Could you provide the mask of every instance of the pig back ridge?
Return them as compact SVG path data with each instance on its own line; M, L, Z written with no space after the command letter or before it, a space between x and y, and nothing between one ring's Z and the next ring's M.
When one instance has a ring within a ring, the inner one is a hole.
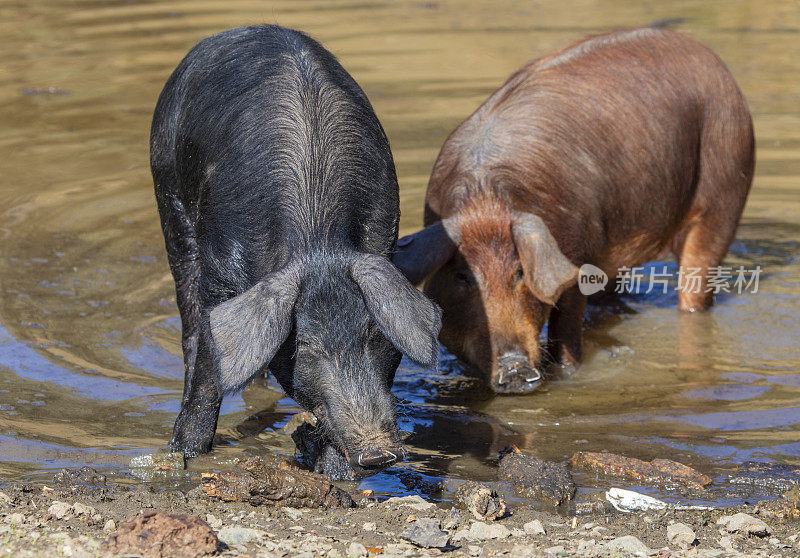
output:
M560 248L574 261L591 261L610 246L638 236L644 226L653 251L659 250L658 239L668 239L681 227L690 211L702 208L715 197L731 198L734 206L747 195L749 183L737 179L702 181L704 172L716 172L711 161L725 160L734 174L752 175L754 145L750 115L743 96L724 63L707 47L676 32L650 28L609 33L582 40L552 55L536 59L514 74L448 137L432 172L426 198L425 225L456 214L484 196L499 198L512 209L539 214L559 242Z
M275 26L258 26L230 30L203 40L184 58L165 86L155 111L151 141L151 159L162 220L167 208L180 204L196 232L205 303L210 305L248 288L264 275L284 266L289 260L316 251L352 250L388 256L396 239L399 217L399 201L396 175L388 141L365 94L331 54L305 34Z

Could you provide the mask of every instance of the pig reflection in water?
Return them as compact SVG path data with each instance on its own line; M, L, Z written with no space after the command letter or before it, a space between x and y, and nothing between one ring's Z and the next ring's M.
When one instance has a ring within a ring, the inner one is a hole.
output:
M754 162L754 139L749 109L730 72L714 53L694 40L666 30L641 29L598 35L530 63L515 74L447 138L437 160L426 192L425 230L400 240L394 262L413 283L425 283L425 292L443 308L441 342L459 358L478 370L495 393L528 393L540 385L542 363L549 361L575 367L582 357L582 323L586 302L576 283L579 265L592 264L613 279L620 268L637 266L670 249L684 268L695 268L703 280L696 290L680 292L679 309L691 312L704 309L713 301L706 288L710 268L720 265L732 240L752 181ZM539 335L547 322L548 346L540 348Z
M268 366L286 393L319 418L325 440L354 467L374 472L404 457L390 389L402 352L424 367L436 367L440 310L404 278L388 260L397 238L399 215L398 185L388 141L364 93L330 53L304 34L274 26L234 29L201 41L183 60L167 82L156 106L151 133L151 162L157 199L182 322L185 380L181 409L175 424L171 446L192 455L210 451L223 394L240 390Z

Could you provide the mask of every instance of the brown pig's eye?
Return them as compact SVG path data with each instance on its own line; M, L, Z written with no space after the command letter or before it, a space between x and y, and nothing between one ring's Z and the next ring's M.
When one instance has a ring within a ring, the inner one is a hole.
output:
M468 272L464 271L455 271L454 274L455 280L462 286L469 287L473 286L474 282L472 275Z
M524 279L524 272L522 268L521 267L516 270L514 274L513 279L515 283L521 283Z

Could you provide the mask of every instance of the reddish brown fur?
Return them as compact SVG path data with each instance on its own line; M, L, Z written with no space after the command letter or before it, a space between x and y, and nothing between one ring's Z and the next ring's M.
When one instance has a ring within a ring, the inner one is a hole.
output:
M750 115L742 95L724 64L712 51L694 40L666 30L640 29L597 36L576 43L559 52L534 61L518 71L447 139L434 166L426 198L425 225L447 218L457 218L461 236L457 254L426 281L426 291L444 310L440 341L459 357L485 372L488 381L496 374L498 353L516 345L534 364L540 357L538 337L551 307L534 298L519 278L520 260L511 230L515 212L533 213L543 220L563 254L576 266L591 262L613 277L620 266L634 267L671 248L683 266L706 268L720 264L733 238L753 176L754 144ZM550 354L563 362L576 363L581 355L581 323L586 301L575 286L565 290L549 315ZM707 294L680 294L680 309L691 311L705 309L711 300ZM459 275L470 271L476 280L474 288L465 287Z

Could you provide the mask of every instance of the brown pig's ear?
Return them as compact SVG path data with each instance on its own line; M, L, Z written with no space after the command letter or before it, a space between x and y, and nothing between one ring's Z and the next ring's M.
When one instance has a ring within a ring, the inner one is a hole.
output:
M452 257L460 240L460 231L454 217L452 217L433 224L411 235L405 236L398 240L392 262L409 281L416 286L422 283Z
M577 282L579 270L560 250L556 241L541 218L529 213L517 213L515 217L512 230L516 247L522 262L525 280L526 284L535 296L547 304L554 305L563 291Z

